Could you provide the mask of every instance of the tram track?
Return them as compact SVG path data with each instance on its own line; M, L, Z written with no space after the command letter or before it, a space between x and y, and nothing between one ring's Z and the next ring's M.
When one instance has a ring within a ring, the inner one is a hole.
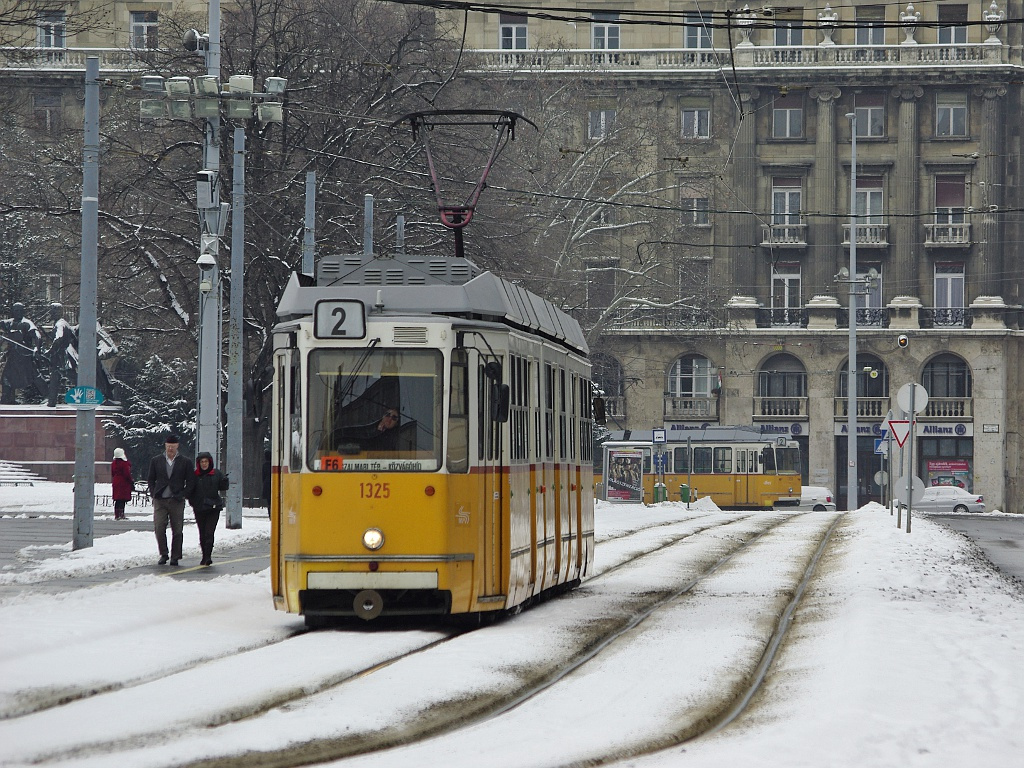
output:
M397 654L385 655L373 663L362 667L337 670L331 674L318 674L315 682L306 679L289 686L272 688L255 700L227 707L203 718L176 724L168 723L155 730L133 730L122 721L117 730L123 735L107 738L96 732L81 741L51 748L35 754L33 760L50 761L128 750L148 739L167 740L174 731L184 732L195 727L212 727L256 717L270 709L291 707L351 681L364 680L385 669L452 639L460 633L453 633ZM749 531L730 532L737 526L749 526L748 517L713 514L689 518L684 521L632 531L613 538L627 549L612 560L583 587L599 583L601 578L653 553L657 553L710 529L725 537L747 538ZM303 639L310 640L339 637L338 633L299 633L283 641L246 652L252 666L265 667L273 664L267 654L281 657L319 652L301 648ZM443 730L448 719L443 713L446 707L439 705L433 708L434 727L417 730L396 741L401 742ZM44 712L28 718L51 732L65 733L67 729L58 721L47 726ZM83 720L96 719L89 714L89 696L71 705L71 709L81 711ZM196 665L185 671L197 675L212 674L216 661ZM189 683L177 671L164 677L180 686L189 687ZM473 708L485 713L493 709L492 696L485 702L481 699ZM591 621L591 632L601 636L604 621ZM758 529L766 523L767 518L759 518L752 526ZM142 684L159 689L160 679ZM0 720L0 739L4 738L5 723ZM393 637L391 633L374 633L376 637Z

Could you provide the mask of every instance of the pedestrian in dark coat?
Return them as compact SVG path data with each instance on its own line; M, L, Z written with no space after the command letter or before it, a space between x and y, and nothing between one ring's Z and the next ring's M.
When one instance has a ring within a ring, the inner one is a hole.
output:
M149 492L154 504L154 530L157 540L160 557L159 564L164 565L168 560L168 550L166 538L166 530L169 523L172 533L170 564L177 567L181 558L183 537L184 503L189 495L195 478L190 460L178 453L178 437L174 434L168 434L165 439L165 451L151 459L148 475Z
M115 448L113 455L113 460L111 466L112 490L112 498L114 505L114 520L126 520L125 509L126 503L132 499L134 488L134 483L131 464L128 460L122 448Z
M227 476L214 467L212 455L207 452L201 452L197 456L194 480L188 500L193 509L198 528L202 555L201 565L212 566L212 553L216 528L218 524L220 512L224 505L220 492L228 489L229 483Z

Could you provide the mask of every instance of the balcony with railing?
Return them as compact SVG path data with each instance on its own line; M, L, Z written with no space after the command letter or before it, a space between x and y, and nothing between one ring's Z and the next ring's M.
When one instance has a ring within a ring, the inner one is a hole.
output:
M857 418L868 420L881 420L886 416L890 408L890 397L858 397L856 402ZM848 397L834 397L834 417L839 420L848 418Z
M932 420L938 420L959 421L973 419L973 397L959 397L943 398L929 397L928 402L918 418Z
M753 421L782 419L803 421L808 419L808 397L754 397Z
M474 51L470 67L479 70L506 71L512 70L543 71L617 71L633 73L644 71L681 71L730 69L831 68L838 66L882 68L933 67L963 67L973 65L1005 64L1010 62L1010 50L1005 44L987 43L860 46L856 45L746 46L735 48L694 49L674 48L644 49L575 49L511 50L479 49Z
M802 222L796 223L762 225L762 234L761 245L767 247L803 249L807 247L807 240L806 236L807 224Z
M802 308L757 308L755 312L755 323L757 328L782 327L798 327L807 328L809 317L807 311Z
M119 71L123 72L141 70L152 66L151 59L157 51L152 49L116 48L67 48L0 46L0 69L8 71L34 71L38 70L79 72L85 70L87 57L98 57L100 71Z
M875 327L888 328L890 324L890 310L886 307L857 307L856 312L857 327ZM849 328L849 309L844 307L837 310L837 327L844 328Z
M888 224L856 224L856 243L858 248L888 248ZM851 224L843 224L843 245L849 247L851 243L850 236Z
M607 314L604 319L606 330L650 329L674 329L679 330L723 328L726 323L725 311L724 307L710 308L686 306L664 307L638 306L622 306Z
M920 308L919 313L919 323L921 328L928 329L943 327L952 327L971 328L973 324L973 315L971 309L962 307L944 308L931 307L933 308Z
M621 420L626 417L626 397L620 396L604 396L605 406L605 413L608 418L614 417Z
M664 416L666 420L675 420L718 421L718 397L713 395L709 396L678 396L669 394L664 396Z
M924 245L928 248L963 248L971 245L971 223L941 223L925 224L926 236Z

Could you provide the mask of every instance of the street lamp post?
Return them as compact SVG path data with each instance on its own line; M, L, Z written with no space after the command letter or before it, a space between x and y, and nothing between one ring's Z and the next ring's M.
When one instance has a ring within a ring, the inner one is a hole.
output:
M847 511L856 510L858 501L857 484L857 367L856 363L857 337L856 291L857 275L857 216L856 212L857 150L857 131L856 112L847 113L851 126L851 170L850 203L849 296L849 317L848 321L849 335L848 363L847 444Z
M285 78L269 77L264 80L265 92L254 92L252 75L232 75L224 92L218 75L208 74L194 78L148 75L143 77L143 90L161 95L162 99L144 99L140 106L143 117L170 117L174 119L204 118L219 125L222 108L228 118L239 122L234 131L232 199L232 219L227 378L228 386L226 472L233 480L227 493L226 522L228 528L240 528L242 521L243 442L242 435L243 406L242 365L243 350L245 130L243 126L255 116L263 124L283 122L283 98L287 83ZM218 260L219 244L226 225L228 204L221 204L217 169L209 167L214 161L208 156L203 159L205 167L197 173L197 204L201 222L200 255L197 263L200 268L197 449L219 457L220 407L221 295ZM190 29L183 40L187 49L195 50L211 44L207 36Z

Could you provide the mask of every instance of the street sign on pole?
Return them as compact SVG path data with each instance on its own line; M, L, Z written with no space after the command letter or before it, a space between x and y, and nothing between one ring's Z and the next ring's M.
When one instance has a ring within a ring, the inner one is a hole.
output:
M924 409L928 402L929 397L927 391L922 385L912 382L904 385L897 391L897 402L901 409L907 414L918 413Z
M65 404L71 405L93 407L102 404L105 398L102 392L95 387L82 385L71 387L65 392Z
M883 438L876 438L874 441L874 453L883 456L888 456L888 441Z
M910 420L888 420L888 428L899 447L903 447L910 433Z

